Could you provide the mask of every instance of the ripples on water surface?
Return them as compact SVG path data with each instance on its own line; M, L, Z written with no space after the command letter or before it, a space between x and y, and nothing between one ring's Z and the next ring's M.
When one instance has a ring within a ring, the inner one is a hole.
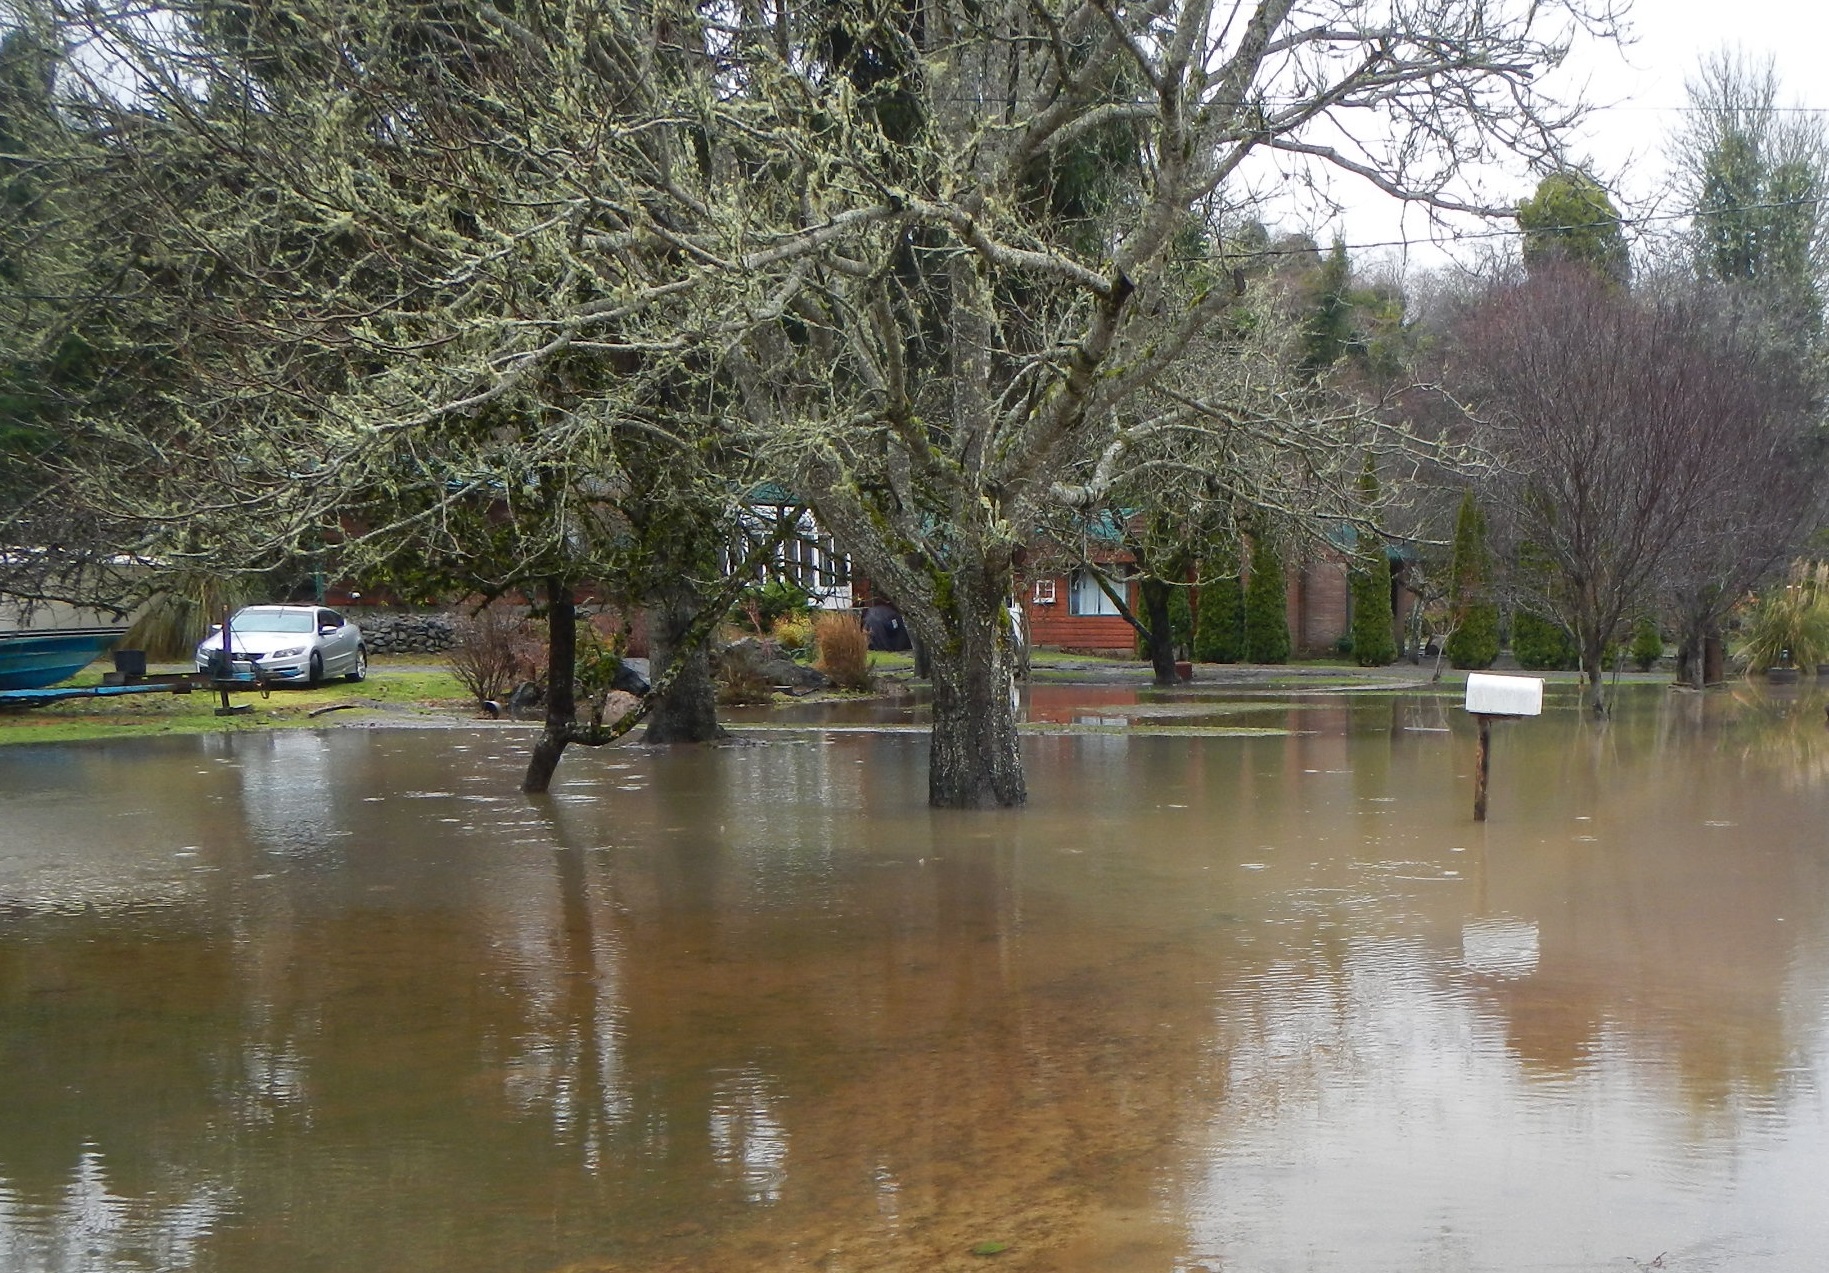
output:
M548 803L514 793L524 734L300 732L0 749L0 1270L614 1271L695 1269L1372 1270L1670 1269L1795 1270L1829 1266L1829 1122L1823 1086L1829 994L1828 737L1820 700L1632 693L1611 726L1584 724L1564 698L1541 720L1497 729L1491 823L1469 820L1471 733L1450 700L1417 695L1234 699L1199 709L1049 688L1037 719L1238 724L1261 735L1066 733L1026 739L1033 806L1017 813L930 813L918 734L800 734L701 753L573 752Z

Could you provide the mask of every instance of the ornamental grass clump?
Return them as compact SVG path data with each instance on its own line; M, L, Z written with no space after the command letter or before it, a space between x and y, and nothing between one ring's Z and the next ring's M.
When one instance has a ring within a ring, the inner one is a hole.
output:
M1795 562L1785 583L1772 585L1760 597L1744 627L1736 652L1750 674L1761 674L1776 668L1813 668L1829 660L1829 563L1815 563Z
M857 616L850 612L829 611L820 614L815 621L814 635L818 651L817 667L839 688L860 691L869 690L871 683L868 664L869 645L868 636Z

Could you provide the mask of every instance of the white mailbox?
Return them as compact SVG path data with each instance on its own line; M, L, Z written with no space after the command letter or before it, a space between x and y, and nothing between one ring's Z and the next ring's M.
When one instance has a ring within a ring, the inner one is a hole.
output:
M1471 714L1512 717L1536 716L1541 714L1544 682L1541 678L1472 673L1468 676L1465 709Z

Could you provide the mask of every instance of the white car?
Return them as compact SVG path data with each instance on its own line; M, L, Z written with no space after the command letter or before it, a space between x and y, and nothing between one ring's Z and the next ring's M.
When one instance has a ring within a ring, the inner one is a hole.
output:
M242 608L229 621L232 679L294 681L316 686L328 676L344 676L351 681L363 681L367 672L367 654L359 626L329 608L307 605L259 605ZM209 674L224 650L222 625L213 625L210 635L199 644L195 653L198 671Z

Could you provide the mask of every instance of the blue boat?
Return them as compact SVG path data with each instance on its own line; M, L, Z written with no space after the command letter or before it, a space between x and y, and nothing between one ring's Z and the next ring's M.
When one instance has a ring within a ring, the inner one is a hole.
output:
M119 641L125 632L125 626L98 626L0 631L0 690L38 689L54 685L75 675Z

